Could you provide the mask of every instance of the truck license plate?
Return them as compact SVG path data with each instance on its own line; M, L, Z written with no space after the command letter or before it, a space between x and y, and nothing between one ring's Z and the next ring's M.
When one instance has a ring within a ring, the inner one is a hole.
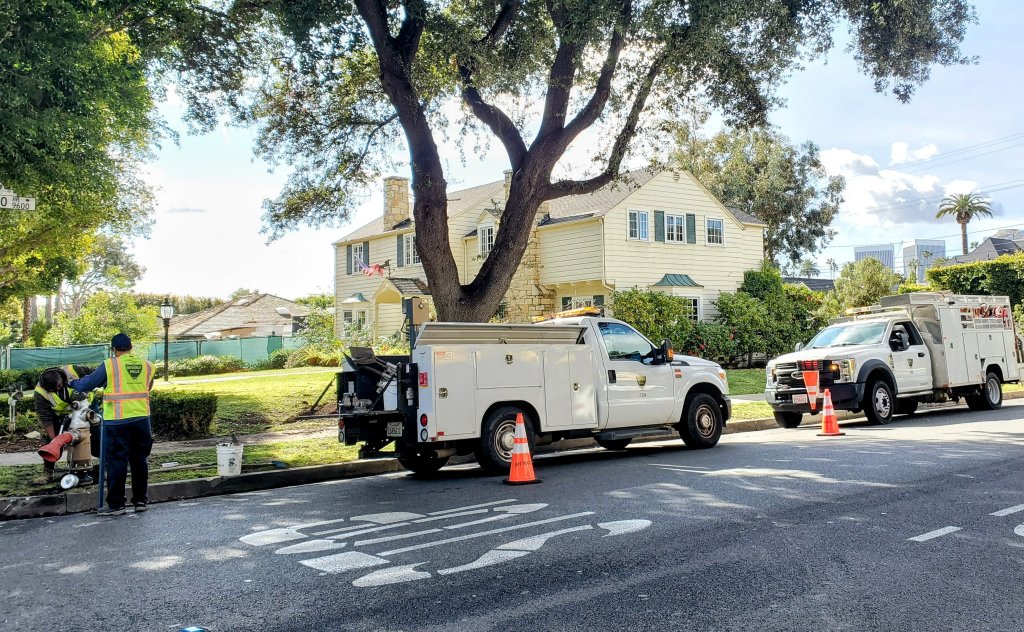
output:
M791 401L795 404L808 404L808 396L805 394L794 394Z
M400 422L388 422L386 429L386 436L391 437L401 437L403 433L403 424Z

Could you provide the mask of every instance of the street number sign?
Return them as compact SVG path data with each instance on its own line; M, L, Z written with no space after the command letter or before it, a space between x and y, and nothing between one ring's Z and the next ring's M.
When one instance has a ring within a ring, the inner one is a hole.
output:
M0 210L19 210L34 211L35 207L36 199L32 197L20 197L16 195L8 193L0 193Z

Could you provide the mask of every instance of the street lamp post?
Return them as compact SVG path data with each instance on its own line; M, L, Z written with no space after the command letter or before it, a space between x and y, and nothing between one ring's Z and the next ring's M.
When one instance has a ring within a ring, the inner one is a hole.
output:
M170 302L169 297L166 297L160 307L160 315L163 320L165 334L164 339L164 380L169 382L169 326L171 318L174 316L174 307Z

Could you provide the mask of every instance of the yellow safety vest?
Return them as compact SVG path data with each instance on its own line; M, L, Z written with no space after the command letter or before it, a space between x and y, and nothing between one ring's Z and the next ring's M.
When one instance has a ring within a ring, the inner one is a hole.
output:
M103 416L105 421L109 421L150 416L149 390L153 375L153 365L149 362L129 354L105 360L104 367L106 372L107 386L103 399Z
M80 377L75 370L73 365L69 364L62 368L68 375L72 379L79 379Z
M66 402L55 394L48 391L37 385L34 390L35 393L40 395L50 403L56 413L61 414L69 412L71 408L70 403Z

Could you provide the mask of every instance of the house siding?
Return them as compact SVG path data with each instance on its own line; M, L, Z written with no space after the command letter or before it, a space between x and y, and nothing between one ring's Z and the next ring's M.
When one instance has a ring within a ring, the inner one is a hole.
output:
M547 228L543 227L538 230L540 249L540 282L544 285L601 280L603 271L603 233L601 220L589 220L590 221L573 222Z
M763 258L763 229L757 226L744 226L687 174L681 172L677 182L672 172L662 172L611 210L604 218L605 273L608 284L621 291L637 287L645 288L657 282L667 273L687 274L704 288L664 288L674 294L701 297L703 318L708 321L718 313L714 303L721 292L735 292L742 283L744 271L759 267ZM669 215L695 215L696 244L655 241L654 219L656 210ZM647 211L650 224L649 241L628 240L628 214L630 210ZM724 223L724 245L707 245L706 218L722 219Z

